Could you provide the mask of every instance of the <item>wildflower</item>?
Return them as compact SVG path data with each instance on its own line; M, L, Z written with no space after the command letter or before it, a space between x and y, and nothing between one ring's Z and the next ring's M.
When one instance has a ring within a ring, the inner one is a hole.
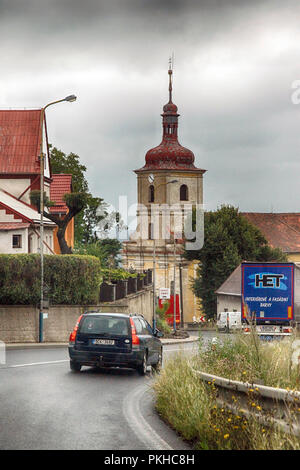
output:
M253 407L256 407L256 404L254 402L250 405Z
M259 388L257 387L254 389L258 392L259 392Z
M224 439L228 439L229 438L229 434L225 434L224 437Z
M262 433L265 433L266 432L265 429L262 429Z
M239 429L239 426L233 426L234 429Z
M229 417L227 421L230 422L233 420L230 418Z
M254 390L253 389L249 389L249 392L254 392Z
M259 410L260 412L261 408L260 406L256 406L257 410Z

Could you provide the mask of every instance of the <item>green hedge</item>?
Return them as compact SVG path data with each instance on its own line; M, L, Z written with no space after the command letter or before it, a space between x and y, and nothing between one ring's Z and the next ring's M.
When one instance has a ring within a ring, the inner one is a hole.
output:
M85 305L90 304L97 304L99 300L100 268L100 262L96 257L79 255L44 255L44 280L45 284L49 289L48 296L51 304ZM39 304L40 300L40 256L37 254L24 254L8 255L0 254L0 305L16 305L20 304L33 305Z

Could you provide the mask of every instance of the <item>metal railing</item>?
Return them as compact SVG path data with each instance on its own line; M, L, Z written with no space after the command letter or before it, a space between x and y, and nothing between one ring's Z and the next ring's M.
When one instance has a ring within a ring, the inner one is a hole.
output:
M236 381L195 370L190 363L189 366L194 374L209 385L214 385L217 393L217 403L221 406L225 406L232 412L236 414L242 413L246 416L252 415L260 422L265 425L275 425L285 432L300 436L300 392L285 389L269 387L265 385ZM261 412L257 412L257 406L251 407L254 402L259 408ZM233 402L233 392L235 400Z

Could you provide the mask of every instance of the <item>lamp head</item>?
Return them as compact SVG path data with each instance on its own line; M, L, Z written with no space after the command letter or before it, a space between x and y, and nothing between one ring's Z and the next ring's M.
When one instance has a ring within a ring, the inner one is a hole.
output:
M68 96L65 98L65 101L71 102L76 101L77 97L73 94Z

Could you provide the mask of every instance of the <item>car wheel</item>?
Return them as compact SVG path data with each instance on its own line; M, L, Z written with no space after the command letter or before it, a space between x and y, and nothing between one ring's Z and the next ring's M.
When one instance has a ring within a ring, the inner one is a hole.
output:
M137 368L138 373L143 376L146 374L147 370L147 356L145 351L143 358L143 360L142 362Z
M152 365L152 369L156 372L159 373L162 367L162 362L163 356L162 349L159 354L158 362L157 363Z
M70 361L70 369L75 372L79 372L81 369L81 364L78 363L74 361Z

